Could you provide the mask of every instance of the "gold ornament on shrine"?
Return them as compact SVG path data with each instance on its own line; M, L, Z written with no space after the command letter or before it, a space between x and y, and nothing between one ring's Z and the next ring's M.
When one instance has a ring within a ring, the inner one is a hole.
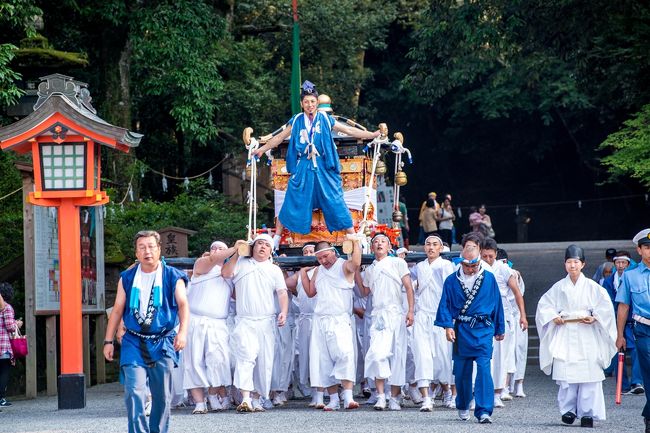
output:
M387 167L384 161L378 159L375 171L377 176L381 176L385 175L387 171Z
M403 215L401 211L397 210L395 210L392 215L392 219L394 222L398 222L402 221L403 217Z
M402 171L398 171L395 175L395 184L399 186L405 186L407 183L407 177L406 173Z

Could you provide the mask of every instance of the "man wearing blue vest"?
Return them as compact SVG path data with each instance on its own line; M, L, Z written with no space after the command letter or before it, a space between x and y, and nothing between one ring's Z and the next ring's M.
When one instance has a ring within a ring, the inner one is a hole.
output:
M113 360L113 338L119 323L123 321L126 332L122 338L120 361L121 375L124 383L129 433L168 433L171 400L172 372L179 360L178 352L185 347L190 313L186 295L187 276L179 270L166 265L161 259L160 235L154 231L140 231L135 236L135 253L139 264L121 273L114 306L107 327L104 343L104 356L109 361ZM152 395L152 406L149 421L145 414L147 382Z
M641 261L636 268L623 273L622 280L615 299L618 303L617 326L618 333L616 345L622 352L626 349L625 328L630 306L632 306L632 318L634 322L634 334L636 341L636 349L644 384L647 386L650 382L650 229L641 230L632 240L637 247L637 251L641 257ZM645 432L650 433L650 403L648 399L648 393L646 393L646 403L642 413L645 421Z
M491 361L493 350L493 340L503 341L505 332L505 319L499 288L493 273L485 268L489 265L481 260L481 236L475 233L467 233L462 240L461 261L457 271L446 278L434 325L445 328L447 340L453 343L452 358L454 362L453 371L457 390L456 405L460 419L466 422L470 417L470 404L473 394L475 402L474 414L480 423L487 424L492 423L491 415L494 407L494 385L491 373ZM473 365L475 361L477 366L477 373L473 393L472 388Z

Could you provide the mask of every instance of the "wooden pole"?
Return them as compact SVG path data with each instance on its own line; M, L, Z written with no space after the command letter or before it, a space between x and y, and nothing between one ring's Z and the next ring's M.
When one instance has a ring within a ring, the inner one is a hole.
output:
M96 383L101 384L106 383L106 376L105 359L103 353L103 344L106 328L106 314L101 314L96 316L95 317L95 348L96 370Z
M57 316L47 316L46 319L46 369L47 391L47 396L52 396L57 395L57 366L58 362L57 349Z
M25 328L25 333L28 343L29 356L25 359L26 367L26 385L25 394L27 398L35 398L37 395L37 361L36 338L35 293L35 270L33 205L27 201L30 192L33 191L33 169L31 165L23 163L17 163L16 166L21 173L23 188L23 223L24 245L24 269L25 291L25 314L24 318Z

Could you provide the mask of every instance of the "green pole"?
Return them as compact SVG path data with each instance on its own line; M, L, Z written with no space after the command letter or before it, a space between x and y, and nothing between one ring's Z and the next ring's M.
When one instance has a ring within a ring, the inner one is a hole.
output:
M300 85L301 79L300 56L300 35L298 19L297 4L297 0L292 0L293 10L293 37L292 60L291 83L291 105L292 113L296 114L301 111L300 100Z

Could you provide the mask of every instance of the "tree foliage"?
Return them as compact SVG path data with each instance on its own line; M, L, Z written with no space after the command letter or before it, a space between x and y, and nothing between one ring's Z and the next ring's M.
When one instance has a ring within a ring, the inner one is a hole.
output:
M105 221L106 245L106 256L111 260L121 261L125 259L134 259L133 238L138 231L147 229L158 230L168 226L176 226L197 231L197 233L189 238L189 255L195 257L200 256L214 240L219 240L232 244L235 240L245 238L245 229L247 221L247 215L243 207L229 204L224 196L209 188L204 180L191 183L188 190L176 196L173 200L166 202L158 202L147 200L136 203L129 203L123 206L110 203Z
M16 81L20 78L20 74L13 69L10 64L15 55L17 47L14 43L6 41L14 41L18 37L22 37L34 34L33 17L41 11L34 6L33 2L29 0L2 0L0 3L0 107L8 106L16 102L22 93L20 89L16 86Z
M609 135L599 148L611 151L611 154L603 158L602 163L608 167L614 181L628 175L638 180L646 187L650 187L650 104L644 106L640 112L636 113L634 117L624 122L624 126L621 130Z

